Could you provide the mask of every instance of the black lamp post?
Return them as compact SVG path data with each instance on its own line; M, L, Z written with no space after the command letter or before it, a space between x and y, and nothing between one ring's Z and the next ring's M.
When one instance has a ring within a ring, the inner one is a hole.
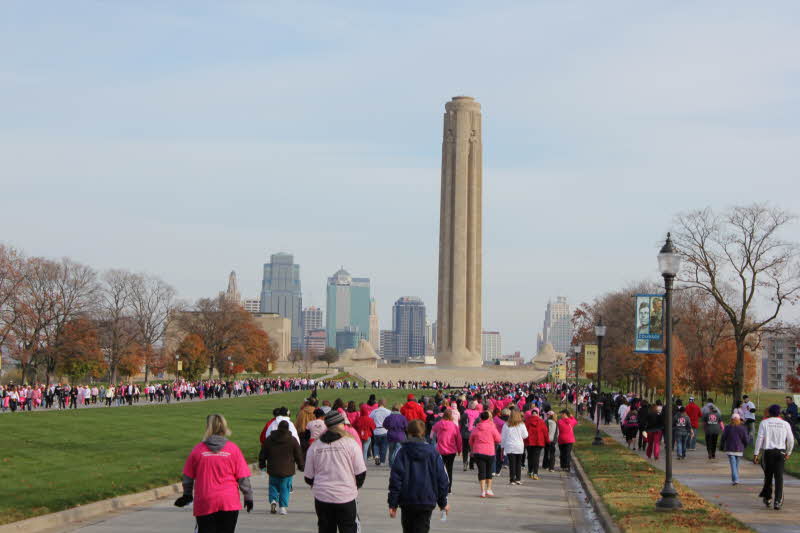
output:
M574 362L573 366L575 374L575 389L574 393L575 401L575 416L578 416L579 403L578 396L579 381L578 368L578 361L579 355L581 351L581 345L577 345L573 347L574 355Z
M597 390L597 398L595 402L595 414L597 421L595 438L592 443L594 445L604 445L603 441L601 437L599 427L600 423L601 391L602 369L602 340L606 333L606 327L603 323L601 316L595 328L595 333L597 338L598 348Z
M674 280L680 268L681 258L674 250L669 232L666 241L658 256L659 269L664 279L666 292L665 297L665 322L664 326L666 370L665 399L665 478L664 485L661 491L661 497L656 503L656 508L660 510L674 510L682 507L677 492L672 483L672 403L672 356L671 352L672 342L672 329L671 304L673 285Z

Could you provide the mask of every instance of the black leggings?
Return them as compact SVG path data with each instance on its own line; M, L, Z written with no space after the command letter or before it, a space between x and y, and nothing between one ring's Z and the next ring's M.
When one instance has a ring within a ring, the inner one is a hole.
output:
M315 499L315 509L318 519L318 529L319 533L336 533L338 528L339 533L355 533L359 530L356 500L345 503L329 503L320 501Z
M478 468L478 481L490 479L493 477L493 470L495 455L473 454L473 458Z
M238 517L239 511L220 511L207 515L196 517L198 529L196 533L234 533Z
M542 468L545 468L549 470L553 470L555 466L555 442L551 442L546 445L544 449L544 455L542 464Z
M560 462L560 467L568 472L570 469L570 458L571 452L573 445L572 443L567 443L565 444L559 444Z
M706 434L705 436L707 451L710 457L715 457L719 434Z
M469 437L462 437L462 459L465 466L469 462L470 467L474 467L474 460L470 456Z
M509 453L505 455L508 457L509 465L509 478L510 482L517 481L521 481L521 466L523 454L517 454Z
M456 454L445 454L447 455L442 455L442 457L449 481L448 493L452 491L453 466L455 460Z
M538 475L539 465L539 460L541 452L544 447L538 446L527 446L528 462L527 470L529 475L532 474Z

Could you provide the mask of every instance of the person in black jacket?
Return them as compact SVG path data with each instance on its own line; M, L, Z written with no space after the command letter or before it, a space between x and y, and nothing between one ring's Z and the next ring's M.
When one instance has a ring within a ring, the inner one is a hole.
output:
M446 513L450 511L447 500L449 481L442 458L437 452L434 446L425 441L425 423L419 420L409 422L407 430L408 439L398 452L391 469L388 498L389 512L390 517L396 518L397 508L401 508L401 524L404 533L429 533L431 516L436 505Z
M279 424L277 430L273 431L265 440L259 454L259 467L262 472L266 471L269 475L269 489L270 513L275 514L279 506L281 515L287 515L290 495L296 465L299 470L304 470L304 457L300 445L290 432L288 421L282 420Z
M652 406L646 417L647 446L645 455L649 458L653 457L655 460L659 460L660 450L660 444L665 425L663 407L659 399L654 407ZM668 449L666 453L671 453Z

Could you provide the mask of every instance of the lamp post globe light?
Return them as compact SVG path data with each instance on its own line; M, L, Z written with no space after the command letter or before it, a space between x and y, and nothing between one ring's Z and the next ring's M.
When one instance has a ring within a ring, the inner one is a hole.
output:
M597 388L597 398L595 402L596 432L592 445L604 445L603 441L600 435L599 429L601 412L601 398L602 362L602 342L603 338L606 334L606 327L603 323L602 317L599 317L598 323L595 327L595 333L597 338L598 350Z
M664 326L666 371L665 396L665 476L664 485L660 493L661 497L656 503L656 508L660 510L672 510L681 508L682 506L672 482L672 419L672 326L671 307L672 293L674 280L680 268L681 259L673 247L670 234L668 232L666 241L658 255L659 269L664 279L665 285L665 295L664 310L665 322Z

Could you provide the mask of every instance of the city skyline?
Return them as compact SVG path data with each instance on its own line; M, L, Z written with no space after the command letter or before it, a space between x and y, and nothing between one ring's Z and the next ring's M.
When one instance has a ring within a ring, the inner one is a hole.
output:
M547 298L558 293L576 304L638 280L661 281L654 259L676 212L763 200L800 213L800 186L795 161L798 143L795 3L769 10L757 5L662 5L476 4L456 13L444 6L419 3L404 11L362 6L243 6L234 2L188 13L176 6L130 3L70 4L41 12L28 2L5 5L1 45L16 52L0 57L0 78L7 104L0 130L3 193L13 200L0 211L3 241L36 256L69 257L98 269L123 268L151 273L172 284L186 301L218 294L221 278L235 268L243 297L257 297L264 250L290 250L303 266L304 302L325 306L325 278L343 262L372 278L379 316L387 318L398 295L417 294L434 310L436 299L442 105L455 94L473 95L483 106L484 190L483 322L502 331L504 345L531 355ZM126 20L112 32L86 32L87 25L104 29L108 20ZM442 27L486 38L449 40ZM795 224L786 239L798 240ZM178 43L175 34L192 27Z

